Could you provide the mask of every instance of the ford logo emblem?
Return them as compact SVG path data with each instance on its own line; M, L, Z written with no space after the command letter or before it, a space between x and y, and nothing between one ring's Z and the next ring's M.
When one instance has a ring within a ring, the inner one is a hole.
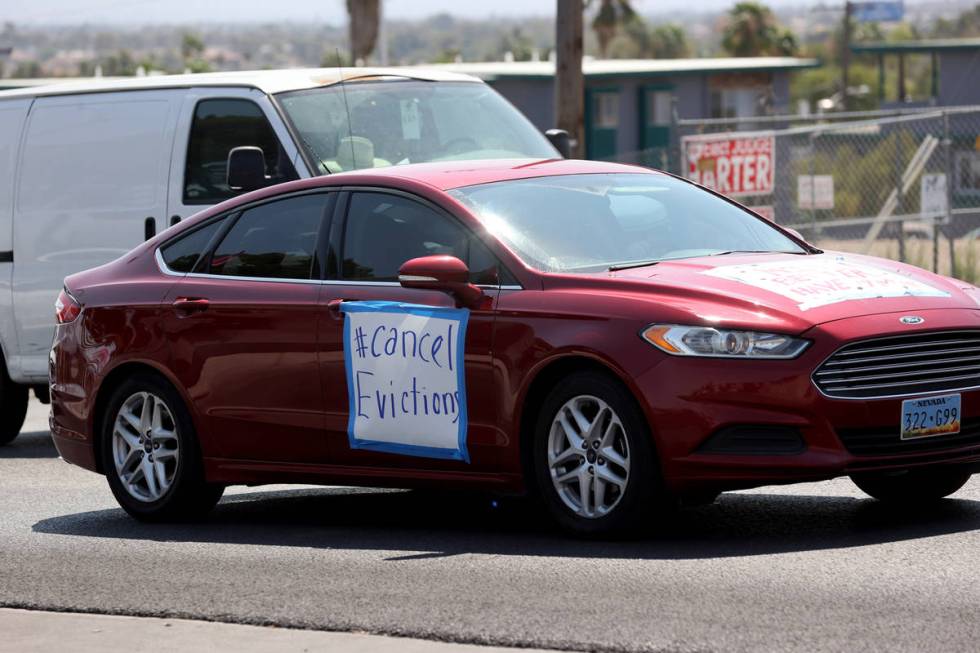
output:
M908 325L913 325L920 324L924 322L924 318L917 316L904 316L900 318L900 323Z

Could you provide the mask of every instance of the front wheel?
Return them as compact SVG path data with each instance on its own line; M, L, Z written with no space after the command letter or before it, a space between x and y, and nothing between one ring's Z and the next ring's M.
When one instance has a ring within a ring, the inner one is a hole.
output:
M29 390L28 386L16 384L9 377L3 365L2 357L0 357L0 446L10 443L18 436L25 421L29 399Z
M659 508L664 508L671 503L663 488L649 430L641 412L629 392L616 380L596 372L579 372L566 377L549 393L540 411L535 432L533 464L538 488L545 506L554 519L567 530L584 535L616 534L644 529L654 521Z
M103 424L102 453L103 466L111 489L120 506L135 518L145 521L176 521L200 517L212 509L223 493L224 487L205 483L200 450L191 418L178 393L164 380L149 374L136 374L113 392Z
M882 502L909 504L939 500L954 493L963 487L972 475L969 471L957 468L940 469L914 469L899 473L869 473L852 475L851 480L865 493Z

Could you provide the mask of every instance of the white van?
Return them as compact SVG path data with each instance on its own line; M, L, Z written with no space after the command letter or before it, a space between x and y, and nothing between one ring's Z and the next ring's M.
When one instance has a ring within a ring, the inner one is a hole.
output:
M89 81L0 92L0 352L0 445L13 440L22 425L30 386L43 402L47 399L48 354L53 335L55 302L65 276L115 259L147 238L190 215L241 192L284 181L345 170L434 160L519 157L556 158L568 135L554 130L544 137L509 103L478 79L460 74L402 69L353 68L222 73Z

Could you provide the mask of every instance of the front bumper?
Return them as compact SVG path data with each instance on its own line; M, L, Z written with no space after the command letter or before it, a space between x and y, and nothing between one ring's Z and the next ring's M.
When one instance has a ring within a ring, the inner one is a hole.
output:
M812 373L828 356L845 344L878 336L953 329L980 329L980 310L946 309L924 312L928 320L918 328L905 327L897 320L903 313L850 318L819 325L803 335L814 342L799 358L788 361L741 361L671 357L638 379L666 480L671 488L680 492L701 488L729 489L819 480L873 470L895 470L927 465L972 465L980 463L980 389L962 390L963 436L938 436L925 447L911 447L884 455L859 455L849 451L841 437L842 433L879 433L886 437L890 428L898 442L902 397L854 400L829 398L820 393L811 380ZM708 453L702 448L712 435L728 427L782 426L799 431L806 447L794 453Z

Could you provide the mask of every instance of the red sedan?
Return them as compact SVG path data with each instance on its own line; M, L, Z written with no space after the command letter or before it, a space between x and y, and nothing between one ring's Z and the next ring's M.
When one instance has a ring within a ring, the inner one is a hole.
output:
M911 502L944 497L962 487L980 461L980 289L908 265L849 254L826 253L724 198L670 175L618 164L575 161L500 161L423 164L340 174L279 185L223 203L155 237L116 262L69 277L57 306L59 326L51 354L52 435L64 460L106 475L119 504L138 519L157 520L196 516L214 507L226 485L294 482L398 487L441 486L538 495L558 523L579 533L609 532L655 521L654 513L685 502L710 502L721 490L849 476L867 493L882 500Z

